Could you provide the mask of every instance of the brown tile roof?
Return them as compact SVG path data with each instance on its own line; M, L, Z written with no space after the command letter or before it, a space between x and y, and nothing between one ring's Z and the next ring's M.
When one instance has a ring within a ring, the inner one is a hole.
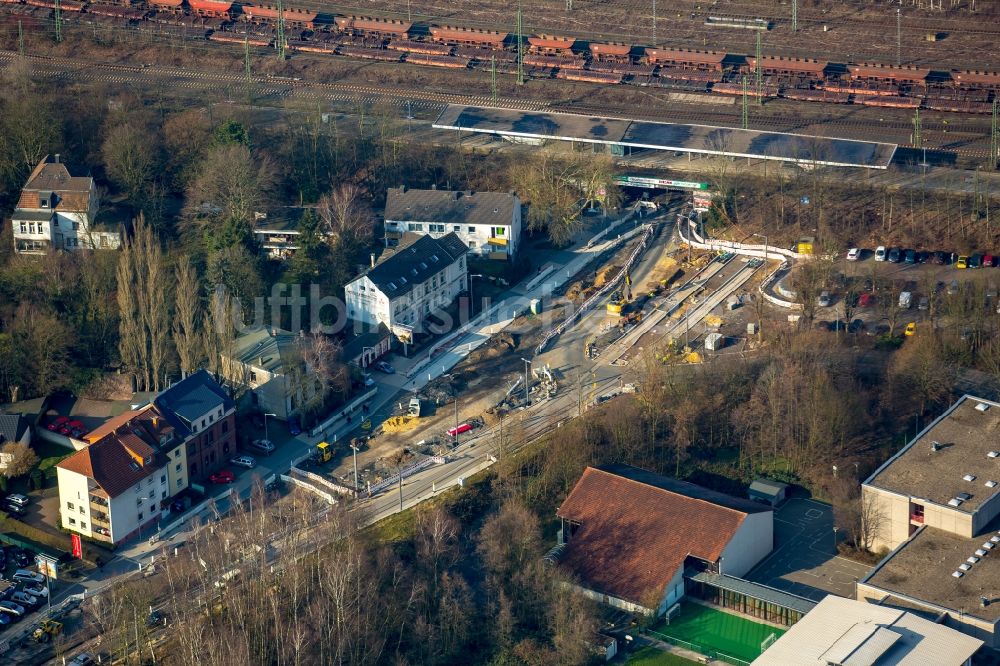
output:
M174 428L154 405L147 405L137 410L127 411L113 417L85 435L84 440L92 444L112 433L122 430L128 431L140 428L149 441L157 443L162 435L173 433Z
M72 177L63 162L56 162L52 156L46 156L35 168L30 175L21 193L17 206L18 208L39 209L38 196L40 192L55 192L60 199L53 209L83 212L89 210L90 195L93 179L88 177Z
M639 604L647 604L649 593L660 595L689 555L710 562L716 562L748 513L771 510L760 505L623 465L587 469L556 513L559 517L579 524L558 563L577 576L585 587Z
M152 454L152 463L144 465L138 463L118 437L114 435L110 435L88 447L79 451L60 462L57 467L78 473L92 479L112 498L119 496L141 480L156 473L162 466L162 460Z

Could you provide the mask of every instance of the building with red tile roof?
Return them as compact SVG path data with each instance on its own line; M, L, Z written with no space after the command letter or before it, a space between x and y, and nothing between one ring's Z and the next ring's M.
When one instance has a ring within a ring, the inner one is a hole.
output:
M625 465L611 465L598 468L588 467L556 513L562 522L559 546L548 556L573 576L590 597L631 612L662 613L684 595L685 569L722 571L729 576L743 576L773 549L773 510L769 507Z

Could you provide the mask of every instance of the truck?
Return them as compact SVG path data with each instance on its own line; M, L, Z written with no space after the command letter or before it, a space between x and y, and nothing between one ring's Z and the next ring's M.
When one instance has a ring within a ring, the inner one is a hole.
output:
M332 447L328 442L324 441L317 444L314 453L314 459L319 463L326 463L332 459Z
M408 407L407 415L411 417L418 418L420 417L421 409L421 403L419 398L414 397L409 400Z

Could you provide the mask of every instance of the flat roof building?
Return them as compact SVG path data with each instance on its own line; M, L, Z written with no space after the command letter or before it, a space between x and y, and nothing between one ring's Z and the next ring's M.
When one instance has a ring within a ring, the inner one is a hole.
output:
M935 622L902 610L828 595L753 662L753 666L827 666L831 664L858 666L960 666L971 663L971 657L981 647L982 642Z
M862 510L869 522L874 546L894 550L856 586L858 599L891 599L947 619L947 624L985 641L990 647L999 647L998 626L1000 619L1000 423L1000 404L966 394L870 476L862 486Z

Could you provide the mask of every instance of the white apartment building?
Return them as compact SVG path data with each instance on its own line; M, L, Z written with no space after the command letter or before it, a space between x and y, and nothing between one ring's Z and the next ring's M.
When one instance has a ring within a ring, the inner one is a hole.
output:
M388 189L385 213L385 227L387 246L397 242L405 232L427 234L437 239L453 232L469 249L470 253L508 261L516 255L521 233L521 204L519 198L513 193L430 190L411 189L402 187Z
M93 178L72 176L57 154L45 158L35 167L23 189L12 217L15 251L24 254L43 254L51 250L116 249L122 245L121 229L100 229L96 223L99 201Z
M446 309L459 294L467 290L467 269L466 255L470 250L455 233L448 233L440 238L424 235L405 234L395 251L384 254L380 261L365 273L345 286L345 298L348 318L370 325L383 324L399 338L403 331L422 332L425 318L436 310Z
M136 534L144 526L156 523L160 517L161 503L170 496L167 472L162 455L136 435L128 433L122 435L112 434L66 458L57 465L60 507L60 521L63 528L85 536L113 543L118 543Z

